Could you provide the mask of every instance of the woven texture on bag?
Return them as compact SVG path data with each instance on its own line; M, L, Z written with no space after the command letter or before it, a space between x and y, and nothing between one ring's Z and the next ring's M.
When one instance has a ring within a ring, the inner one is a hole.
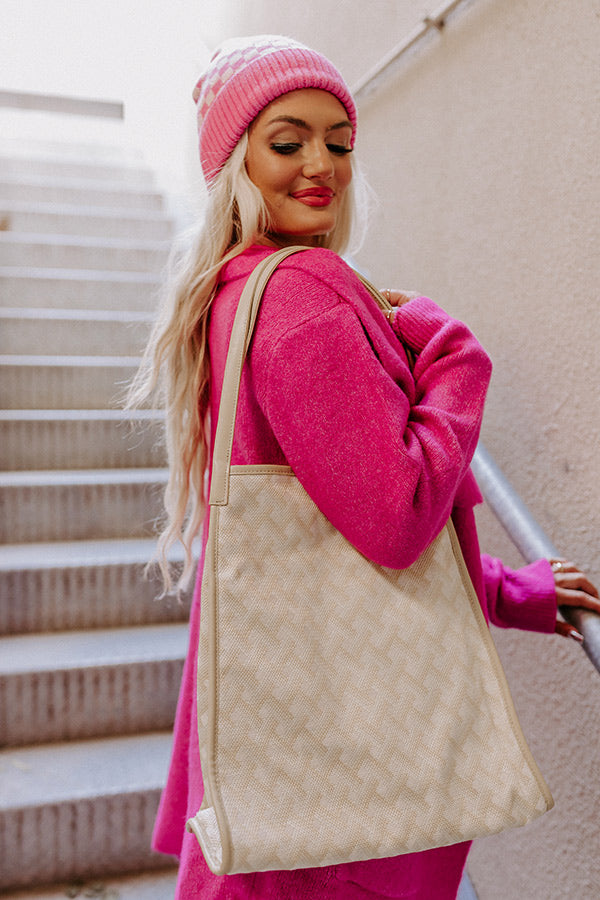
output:
M198 674L200 752L206 792L202 810L190 822L214 871L236 872L307 867L386 856L444 845L524 824L553 805L551 797L523 739L497 656L463 564L454 533L447 527L413 566L401 572L380 567L359 554L319 511L290 470L235 466L230 477L229 504L212 511L202 592L202 615Z

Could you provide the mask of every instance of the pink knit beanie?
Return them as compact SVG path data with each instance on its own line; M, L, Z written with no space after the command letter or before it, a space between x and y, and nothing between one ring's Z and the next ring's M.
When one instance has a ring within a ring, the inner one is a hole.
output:
M287 37L271 35L261 35L228 40L219 47L195 87L193 97L197 105L200 157L202 167L207 184L213 180L227 160L245 131L254 119L271 101L288 92L305 88L318 88L332 93L344 106L352 126L352 146L354 142L357 118L355 105L349 90L337 69L322 55Z

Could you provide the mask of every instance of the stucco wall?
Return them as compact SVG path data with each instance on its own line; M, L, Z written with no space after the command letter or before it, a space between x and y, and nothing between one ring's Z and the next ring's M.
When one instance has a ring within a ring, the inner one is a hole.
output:
M403 61L386 87L360 105L359 153L380 202L359 261L381 284L423 290L470 323L492 356L495 370L484 426L485 443L557 545L600 578L596 538L600 521L600 413L597 353L600 331L598 304L598 82L599 10L597 2L561 0L467 0L440 34L434 33ZM574 642L513 632L495 633L530 744L555 794L557 809L530 828L480 842L471 853L470 873L481 900L591 900L600 896L599 808L600 679ZM340 66L351 85L438 4L392 0L290 3L265 0L251 4L231 4L227 27L215 36L281 30L322 50ZM519 565L520 560L488 512L479 515L483 547Z

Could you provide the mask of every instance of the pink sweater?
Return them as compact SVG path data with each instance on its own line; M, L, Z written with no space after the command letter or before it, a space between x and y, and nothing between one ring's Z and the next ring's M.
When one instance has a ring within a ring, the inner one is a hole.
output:
M232 460L233 464L278 463L291 465L308 493L328 518L362 553L384 566L401 568L412 564L452 515L471 576L487 619L501 625L552 633L556 616L554 582L548 562L542 561L515 572L480 554L472 509L482 498L468 467L477 442L491 367L488 358L469 330L426 298L417 298L397 311L392 329L352 271L332 252L314 248L284 260L266 289L242 381ZM155 829L155 848L181 857L177 898L211 900L301 900L374 900L378 897L408 897L418 900L454 900L469 847L468 843L417 854L319 869L216 877L206 867L195 838L184 831L185 820L199 809L203 793L195 712L195 667L199 623L201 562L191 615L190 642L176 719L173 757ZM240 293L250 272L273 249L256 245L224 267L211 315L210 334L212 423L216 421L229 335ZM400 338L419 355L412 373Z

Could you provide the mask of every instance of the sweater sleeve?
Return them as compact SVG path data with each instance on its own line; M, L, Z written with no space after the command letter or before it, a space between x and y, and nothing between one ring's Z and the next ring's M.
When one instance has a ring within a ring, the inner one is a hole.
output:
M267 352L253 354L253 379L260 404L287 459L310 496L335 527L367 557L384 566L401 569L412 564L441 529L450 514L455 493L468 468L477 441L491 368L488 357L465 325L449 317L428 298L415 299L401 312L402 337L420 353L412 374L403 349L397 341L394 364L384 366L356 310L357 299L341 296L319 278L306 274L294 287L302 309L316 311L285 330Z
M549 562L543 558L516 571L506 567L501 560L482 553L482 565L489 616L494 625L505 628L513 627L525 630L547 633L554 633L557 612L557 606L554 579Z

